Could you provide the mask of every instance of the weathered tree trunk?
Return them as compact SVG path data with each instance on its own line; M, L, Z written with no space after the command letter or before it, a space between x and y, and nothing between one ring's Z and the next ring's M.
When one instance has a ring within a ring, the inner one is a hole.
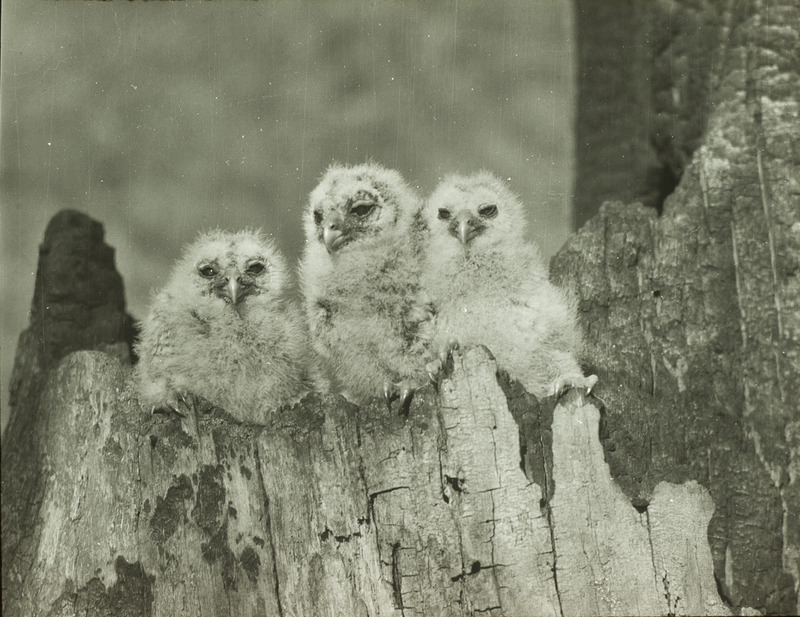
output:
M17 401L3 450L3 615L424 615L700 614L728 614L715 589L706 529L714 508L707 491L696 483L657 485L648 513L639 513L611 479L599 438L600 413L593 402L572 391L554 408L554 401L540 402L503 376L484 347L457 352L452 372L436 392L429 386L416 395L409 418L389 413L381 402L359 408L337 396L314 394L260 426L239 424L219 408L201 408L198 436L187 436L177 418L149 414L132 392L130 366L99 350L73 352L39 376L39 394ZM36 350L31 344L40 322L22 336L21 357Z
M578 113L579 143L591 144L579 160L577 192L585 207L595 196L629 202L636 197L651 205L608 203L563 249L552 264L554 277L576 289L589 339L588 357L601 382L595 394L605 402L604 448L614 478L632 501L644 509L658 482L695 480L709 490L716 508L708 530L717 582L723 597L734 607L751 606L770 614L797 614L800 573L800 182L800 71L798 65L800 8L796 2L630 1L623 4L577 1L583 97ZM674 177L674 192L661 204L659 178ZM604 39L631 53L615 58L608 49L601 51ZM603 81L606 74L624 75L631 88L615 88L616 79ZM607 124L602 121L616 106L622 116Z
M490 614L505 615L728 613L716 592L706 529L714 508L707 491L697 483L656 485L648 512L638 512L611 478L599 438L600 413L594 403L573 392L554 408L554 401L538 401L498 372L494 361L482 347L457 352L453 371L436 392L431 386L418 392L409 418L389 413L381 402L359 408L336 396L314 394L260 426L239 424L219 408L201 408L198 434L187 436L177 418L151 414L140 405L132 389L122 286L98 224L72 211L55 217L45 236L34 298L45 310L33 310L31 326L20 336L12 422L4 438L2 467L3 615L299 615ZM101 311L85 298L105 298ZM71 341L55 350L49 340ZM113 352L79 351L99 347Z

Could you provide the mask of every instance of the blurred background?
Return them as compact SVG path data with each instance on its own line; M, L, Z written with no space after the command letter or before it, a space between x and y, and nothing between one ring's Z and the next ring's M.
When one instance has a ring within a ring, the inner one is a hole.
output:
M27 326L39 244L50 216L64 208L79 209L102 222L126 286L127 310L137 319L144 317L151 292L159 288L182 246L206 228L263 227L294 263L304 245L300 216L308 194L329 162L358 163L371 159L397 169L427 194L444 173L488 169L506 179L527 205L531 236L549 258L570 234L570 190L572 182L573 43L570 0L442 0L437 2L344 0L312 2L282 0L228 3L194 2L38 2L3 0L0 67L0 222L2 246L1 372L3 429L8 419L8 387L18 334Z

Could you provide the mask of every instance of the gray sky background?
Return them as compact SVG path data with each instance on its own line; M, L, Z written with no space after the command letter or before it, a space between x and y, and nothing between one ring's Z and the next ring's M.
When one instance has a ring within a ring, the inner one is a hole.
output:
M569 194L572 180L573 44L571 8L569 0L351 1L304 2L281 0L254 2L68 2L3 0L0 67L0 220L2 248L0 335L3 428L8 420L8 386L18 334L26 326L33 290L38 246L49 218L63 208L79 209L102 222L126 286L128 310L136 318L144 317L151 292L159 288L182 246L206 228L263 227L293 262L299 257L303 241L300 215L308 194L329 162L359 163L371 158L399 171L428 194L443 174L487 169L505 177L527 205L532 237L550 257L569 235Z

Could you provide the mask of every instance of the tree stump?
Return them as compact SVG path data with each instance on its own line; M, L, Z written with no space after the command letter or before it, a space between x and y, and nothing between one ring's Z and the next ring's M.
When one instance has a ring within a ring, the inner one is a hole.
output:
M456 351L453 370L436 391L431 385L417 393L409 417L389 413L381 400L360 408L335 395L312 394L262 425L240 424L219 408L201 407L197 436L186 435L177 417L149 414L132 391L130 366L102 351L73 351L46 373L40 395L18 403L13 412L27 414L28 441L9 431L3 447L3 611L5 615L395 615L730 614L716 593L706 529L714 508L707 491L695 482L658 485L649 511L639 512L612 479L599 438L600 413L595 402L573 390L560 401L538 401L500 373L485 347ZM35 495L8 489L9 473L24 473L13 480L36 486Z
M15 406L2 451L3 614L8 615L315 615L478 614L507 615L729 613L717 594L705 530L714 508L707 491L695 482L657 485L649 511L635 508L612 479L599 438L600 412L594 400L573 391L560 401L539 401L501 373L485 347L457 351L453 369L436 390L430 385L416 394L410 417L389 413L381 401L358 408L338 396L314 394L257 425L241 424L219 408L201 407L197 435L187 435L176 417L149 414L135 396L124 328L105 329L109 323L126 323L120 280L113 269L113 252L103 244L100 224L74 212L57 215L46 232L34 302L46 296L51 312L32 312L32 326L20 336ZM67 270L79 277L76 297L114 297L115 309L84 313L84 319L63 320L57 339L72 341L55 351L37 333L52 331L46 321L76 302L71 290L56 294L46 273L51 263L62 264L85 242L88 229L95 245ZM97 255L105 255L102 268L93 267Z

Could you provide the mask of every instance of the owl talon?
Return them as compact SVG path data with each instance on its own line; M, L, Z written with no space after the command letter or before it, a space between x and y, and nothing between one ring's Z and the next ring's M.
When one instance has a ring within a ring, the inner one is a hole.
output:
M426 363L426 371L428 375L430 383L437 387L439 380L439 375L441 372L441 364L437 359L437 361Z
M407 416L409 412L411 402L415 392L414 388L407 384L401 385L401 392L399 398L399 413L402 415Z
M385 401L389 410L391 411L391 404L398 396L396 388L392 383L388 381L384 383L383 392Z
M179 395L179 396L185 407L193 411L196 411L198 404L198 398L194 395L190 393L183 393Z
M450 339L439 351L436 359L426 365L426 370L430 380L437 387L442 377L453 369L453 361L452 354L454 350L458 349L459 345L458 341L454 339Z
M589 375L591 376L569 377L558 378L552 383L548 389L547 396L552 396L561 397L568 389L575 388L585 389L584 394L589 395L599 379L596 375Z
M452 352L459 348L459 343L457 339L452 338L447 341L444 348L440 352L440 358L444 353L444 357L448 359L452 359Z
M184 418L186 414L181 411L180 404L181 399L175 398L166 401L160 404L154 404L151 408L151 415L160 414L169 415L174 414L181 418Z
M392 409L392 404L395 400L399 400L399 411L401 415L407 415L416 389L409 383L404 381L398 384L394 384L390 382L385 382L384 387L384 398L390 412Z
M197 406L198 400L194 395L188 393L179 395L187 412L186 414L181 416L181 425L184 432L193 437L199 442L199 424Z

